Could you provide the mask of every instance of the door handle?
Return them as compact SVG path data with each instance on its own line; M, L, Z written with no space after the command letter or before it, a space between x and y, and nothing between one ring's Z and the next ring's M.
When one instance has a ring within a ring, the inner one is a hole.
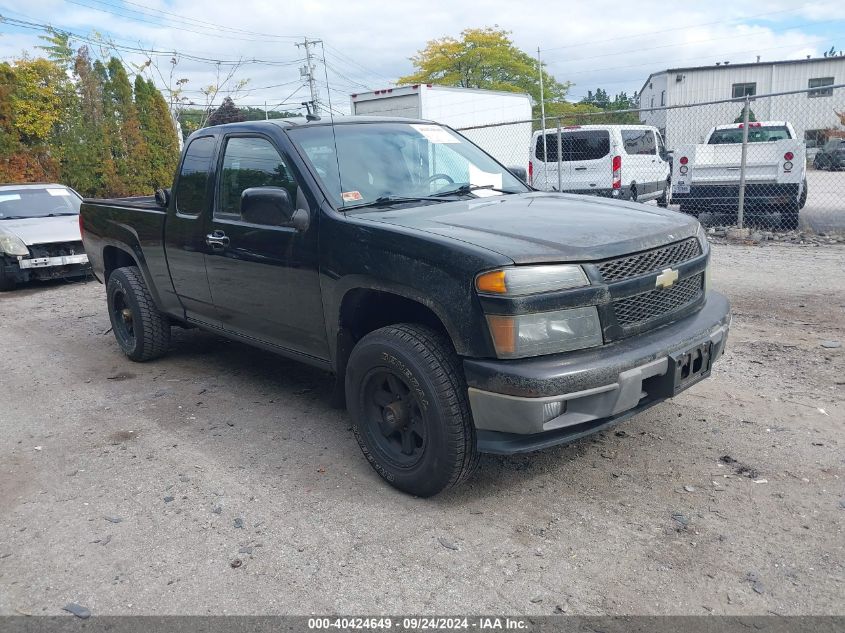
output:
M575 167L575 171L583 171L587 170L587 167Z
M211 246L215 250L221 250L229 246L230 241L228 236L226 236L224 232L219 230L216 230L206 236L205 240L207 245Z

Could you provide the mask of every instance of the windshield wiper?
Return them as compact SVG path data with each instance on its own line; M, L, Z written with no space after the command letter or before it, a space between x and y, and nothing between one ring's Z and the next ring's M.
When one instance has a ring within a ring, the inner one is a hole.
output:
M454 201L439 195L438 197L428 196L395 196L389 195L380 197L371 202L348 206L343 207L344 210L348 210L355 209L378 206L387 206L393 204L400 203L426 201L439 202L445 202Z
M506 194L513 194L519 192L494 187L493 185L478 185L464 184L455 189L438 193L433 195L439 196L460 195L465 195L477 190L488 190Z

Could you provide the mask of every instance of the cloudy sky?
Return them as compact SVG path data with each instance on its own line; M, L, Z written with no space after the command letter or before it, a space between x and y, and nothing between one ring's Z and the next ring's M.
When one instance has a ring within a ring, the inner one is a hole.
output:
M187 77L186 95L202 104L201 88L228 74L232 61L245 60L231 81L248 79L247 87L235 95L238 104L284 108L304 101L308 93L299 76L304 50L294 45L304 37L323 39L326 69L331 92L327 91L322 63L318 70L323 101L330 93L335 110L348 110L349 93L389 86L399 76L413 70L408 59L431 38L458 34L467 27L497 26L510 30L517 46L536 55L537 46L555 78L573 82L569 98L577 101L598 86L611 93L637 91L650 72L674 66L708 65L718 61L741 62L819 56L830 47L845 48L845 32L840 3L828 0L800 4L781 0L678 2L595 0L589 2L545 3L540 14L513 0L487 0L482 4L456 0L343 1L339 0L305 0L301 2L257 0L0 0L0 15L9 20L48 24L89 38L94 31L115 41L126 62L142 63L146 56L132 49L150 50L162 74L152 73L159 86L169 80L171 51L178 52L174 77ZM0 22L0 58L10 61L37 44L38 28Z

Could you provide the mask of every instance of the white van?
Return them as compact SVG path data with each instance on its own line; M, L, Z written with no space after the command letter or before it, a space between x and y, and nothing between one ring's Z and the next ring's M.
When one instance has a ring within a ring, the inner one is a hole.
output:
M644 201L656 199L661 206L666 205L670 164L663 140L656 127L641 125L584 125L561 127L559 139L557 128L534 132L530 149L529 184L540 190L595 195L627 200Z

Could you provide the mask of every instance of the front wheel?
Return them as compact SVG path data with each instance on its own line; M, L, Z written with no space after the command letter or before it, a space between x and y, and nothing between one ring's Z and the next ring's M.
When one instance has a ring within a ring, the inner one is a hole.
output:
M4 269L4 265L0 257L0 291L10 291L16 289L16 280L13 276L9 276Z
M459 484L471 475L478 463L475 432L468 403L467 390L458 358L446 337L429 328L413 324L398 324L379 329L362 338L352 351L347 365L345 382L346 396L355 436L366 458L379 475L397 489L421 497L428 497Z
M107 288L107 302L113 333L119 345L128 358L137 362L151 360L165 354L169 347L171 330L169 320L157 308L137 267L133 266L116 269L109 277Z

